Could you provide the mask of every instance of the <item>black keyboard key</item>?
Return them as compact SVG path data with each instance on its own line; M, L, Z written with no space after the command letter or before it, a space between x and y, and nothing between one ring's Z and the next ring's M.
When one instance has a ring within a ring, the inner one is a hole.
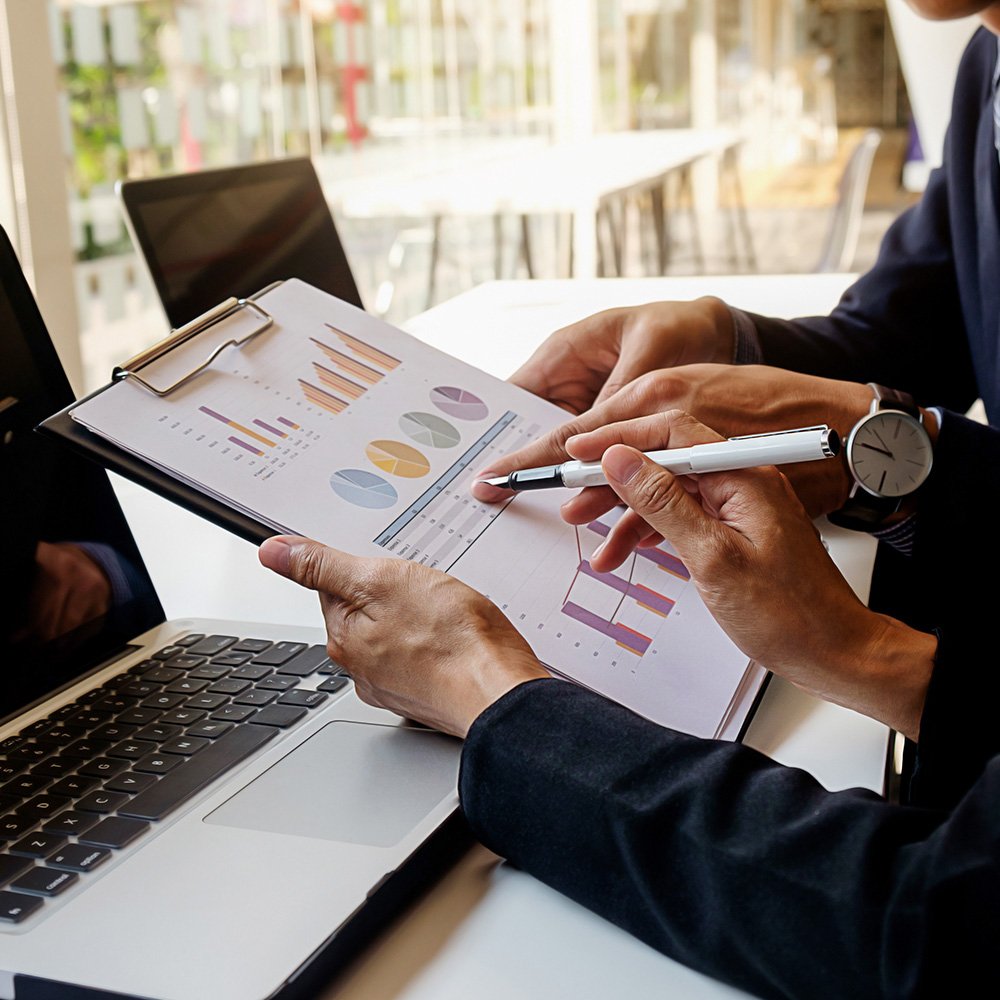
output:
M182 767L163 778L154 786L139 795L119 811L124 815L151 820L159 820L267 743L274 735L274 731L266 727L237 726L192 758Z
M16 810L17 815L28 817L34 817L36 822L40 822L55 814L70 804L70 799L64 796L41 794L18 806Z
M216 693L228 695L233 695L241 693L251 686L251 681L226 678L216 682L208 689L210 693Z
M329 661L318 668L317 673L324 675L335 674L339 669L337 665L331 661Z
M104 711L114 714L121 712L136 705L139 700L133 697L125 697L116 694L105 697L94 703L94 710L99 711Z
M136 680L124 686L121 690L121 694L138 699L142 699L155 693L159 690L159 685L154 684L143 681Z
M56 723L51 719L45 718L37 721L20 731L19 735L23 737L28 737L41 735L47 732L54 727Z
M79 872L88 872L110 857L110 852L103 848L92 847L81 844L72 844L58 851L48 857L46 863L55 868Z
M255 685L256 689L282 692L287 691L293 688L298 684L300 679L294 676L271 676L262 680Z
M278 697L278 692L274 691L252 689L244 693L233 699L233 704L238 705L248 705L256 707L261 707L270 704L274 699Z
M251 658L252 654L248 652L226 652L212 658L211 664L215 665L231 667L238 667L247 664Z
M133 771L157 775L166 774L184 762L184 757L174 754L156 752L149 755L133 765Z
M245 651L253 653L260 653L270 648L272 644L270 640L251 638L246 638L241 640L230 648L233 651Z
M98 821L97 815L90 813L83 813L72 810L66 810L56 816L43 827L46 832L63 834L76 836L90 828Z
M137 707L123 713L118 717L117 722L123 724L143 726L153 721L159 717L160 713L157 709Z
M187 677L174 683L165 688L168 693L191 695L196 694L208 686L208 680L194 679Z
M179 754L188 758L206 747L211 745L211 740L203 738L193 737L189 735L185 735L166 742L160 749L164 753Z
M98 778L73 775L59 780L49 788L50 794L77 797L87 793L97 786Z
M85 706L80 708L72 715L67 718L70 723L91 729L110 721L112 717L111 713L94 711Z
M28 743L23 745L15 751L8 755L8 759L19 759L31 762L42 760L53 752L54 748L38 743Z
M202 665L207 661L207 657L203 656L196 656L189 653L185 653L171 658L163 663L165 667L186 671Z
M0 782L5 782L26 770L29 763L25 760L4 760L0 762ZM4 790L0 787L0 794Z
M100 688L94 688L80 695L74 703L79 708L85 708L100 698L103 694ZM74 716L66 716L66 718L71 718Z
M187 735L194 737L213 739L217 739L233 728L233 723L208 720L206 720L188 728Z
M201 710L197 710L185 707L181 707L164 714L161 719L162 722L184 726L190 725L204 718L207 712Z
M285 658L283 662L277 665L277 673L302 677L307 676L317 671L328 659L325 647L316 645L304 649L290 658ZM273 656L275 650L269 650L254 661L268 663L268 658Z
M126 761L106 757L102 757L82 764L79 769L79 773L83 775L106 779L114 776L126 769L128 765Z
M173 656L178 655L187 651L187 647L177 644L171 644L152 654L153 659L161 661L168 659Z
M317 690L329 693L335 693L346 687L349 683L349 679L342 675L328 678L318 685Z
M35 832L30 834L13 844L9 849L11 853L33 858L44 858L57 849L63 847L67 842L66 836L50 832Z
M310 647L303 643L285 641L274 643L270 648L255 656L253 662L273 666L281 666L304 653L308 653L313 649L323 650L323 658L326 658L325 650L322 646Z
M80 842L113 849L120 849L133 841L149 828L149 824L136 819L113 816L104 819L94 827L79 838Z
M64 747L85 736L87 732L87 728L70 724L62 724L51 730L37 741L56 747Z
M134 736L138 727L126 725L122 725L115 723L111 723L100 727L94 731L93 735L95 739L115 741L124 740Z
M130 798L126 793L100 790L89 794L75 803L75 808L80 811L104 815L114 812Z
M140 740L125 740L113 747L108 753L110 757L121 758L127 760L137 760L156 750L156 744L151 742Z
M28 774L13 779L2 786L2 790L5 794L18 796L22 798L29 796L48 786L53 780L42 775Z
M66 889L78 880L78 874L37 866L21 876L12 883L11 888L17 891L36 894L48 897L57 895Z
M160 665L160 661L152 659L147 659L136 664L128 669L127 674L134 677L140 677L148 671L157 667Z
M0 818L0 841L17 839L37 825L37 820L31 816L16 814L11 814Z
M64 748L61 752L61 756L65 758L74 758L84 760L88 760L106 753L112 745L110 741L93 739L82 739Z
M183 731L181 726L157 722L147 726L140 730L135 734L135 739L152 741L158 743L178 735Z
M19 875L29 867L32 863L29 858L15 857L4 854L0 854L0 884L4 884Z
M19 735L15 735L6 738L0 742L0 753L4 754L15 751L18 746L26 742L26 738Z
M143 683L162 685L168 684L184 676L184 671L176 668L164 666L160 666L143 674Z
M257 681L267 676L272 672L272 668L267 666L256 664L248 664L231 671L230 676L231 678Z
M54 710L50 713L49 718L56 721L61 721L72 715L75 710L75 706L72 704L62 705L60 708Z
M231 668L218 665L207 664L188 673L188 677L194 679L204 679L210 681L217 680L228 675Z
M308 708L316 708L328 699L328 694L320 691L298 690L294 690L281 695L278 700L278 704L296 706Z
M205 638L204 634L198 633L192 633L176 640L175 645L183 647L188 647L193 645Z
M192 653L210 656L216 655L239 641L237 636L218 635L210 635L187 648Z
M149 774L140 774L129 770L109 780L105 785L105 790L110 791L124 792L130 795L136 794L146 789L156 782L156 776Z
M250 722L251 728L259 726L286 728L296 723L306 716L307 710L301 707L272 705L258 711Z
M228 701L228 697L220 694L211 694L206 692L190 698L185 702L183 707L194 710L209 711L215 710Z
M0 921L8 923L18 923L22 921L43 905L43 900L37 897L3 890L0 894Z
M52 757L32 767L32 773L41 776L51 779L58 779L74 772L80 761L58 757Z
M215 712L211 715L211 719L216 721L233 722L235 723L244 721L256 714L256 710L248 706L244 706L226 705Z
M159 694L151 696L142 702L142 707L164 711L174 708L184 700L184 696L162 692Z

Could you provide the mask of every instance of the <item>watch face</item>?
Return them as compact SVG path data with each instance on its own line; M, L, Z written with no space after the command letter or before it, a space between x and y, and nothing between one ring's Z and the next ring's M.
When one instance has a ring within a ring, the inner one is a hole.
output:
M932 448L926 431L918 420L906 413L894 410L882 410L868 416L856 425L848 441L848 459L853 473L859 484L870 493L882 497L901 497L914 491L923 483L930 471L932 462Z

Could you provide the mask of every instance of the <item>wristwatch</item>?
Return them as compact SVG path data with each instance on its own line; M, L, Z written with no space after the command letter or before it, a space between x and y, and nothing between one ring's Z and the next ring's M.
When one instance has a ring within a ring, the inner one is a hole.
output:
M840 509L829 514L828 518L832 523L855 530L870 531L876 529L892 514L899 510L905 498L918 489L930 473L933 455L931 440L923 424L922 415L911 395L868 382L875 395L868 414L861 418L850 432L845 449L847 464L854 481L847 501Z

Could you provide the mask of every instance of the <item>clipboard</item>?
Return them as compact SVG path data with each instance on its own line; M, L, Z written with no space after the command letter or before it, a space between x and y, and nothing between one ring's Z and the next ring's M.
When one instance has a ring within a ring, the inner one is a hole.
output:
M208 369L221 352L231 346L239 346L267 332L273 325L273 318L256 300L283 283L277 280L247 298L230 297L183 326L173 330L161 341L113 369L109 384L79 399L41 422L35 429L42 434L56 439L76 453L150 490L218 526L255 545L276 534L273 529L169 475L158 468L82 426L71 414L76 407L104 392L118 382L130 378L155 395L166 396ZM142 369L182 344L186 344L240 310L251 310L257 314L260 322L249 334L216 346L181 378L166 386L153 386L140 376Z

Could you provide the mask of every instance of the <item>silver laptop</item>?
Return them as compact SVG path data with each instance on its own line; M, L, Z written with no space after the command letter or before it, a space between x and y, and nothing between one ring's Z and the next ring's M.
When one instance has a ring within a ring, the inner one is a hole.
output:
M300 278L360 308L364 308L348 259L311 159L300 157L119 182L116 188L132 240L151 277L170 326L178 328L230 296L247 297L278 280Z
M218 620L166 620L105 472L32 430L37 422L72 401L70 389L6 235L0 231L0 505L5 593L0 612L0 999L128 996L159 1000L231 1000L310 995L441 863L461 837L457 805L458 742L361 704L348 677L326 657L322 631ZM198 553L190 552L190 572L198 573Z

